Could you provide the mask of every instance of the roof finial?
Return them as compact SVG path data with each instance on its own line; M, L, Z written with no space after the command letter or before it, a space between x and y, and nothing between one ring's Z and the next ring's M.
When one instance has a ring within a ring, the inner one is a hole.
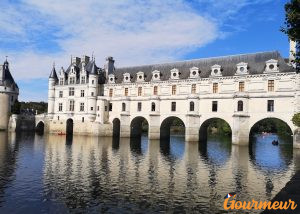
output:
M4 56L6 57L6 62L8 57L8 56Z
M92 53L92 62L94 59L94 50Z
M53 63L53 68L55 68L55 60Z

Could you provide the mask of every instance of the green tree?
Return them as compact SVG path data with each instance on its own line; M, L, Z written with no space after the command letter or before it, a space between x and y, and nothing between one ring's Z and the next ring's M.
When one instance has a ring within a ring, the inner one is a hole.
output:
M300 127L300 112L298 113L297 113L293 116L292 121L295 126Z
M17 99L13 105L11 110L12 114L20 114L21 104Z
M285 12L286 12L284 25L286 25L280 29L282 30L281 31L288 35L288 37L292 40L296 42L297 46L297 53L295 53L295 62L297 70L298 73L300 70L300 55L299 51L300 47L300 0L291 0L291 1L285 4Z

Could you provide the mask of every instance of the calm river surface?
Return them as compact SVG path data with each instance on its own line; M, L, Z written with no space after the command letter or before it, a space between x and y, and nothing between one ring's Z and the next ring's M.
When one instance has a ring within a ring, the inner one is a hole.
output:
M258 136L253 139L250 148L231 145L230 139L215 137L209 137L207 144L187 143L180 137L171 137L171 144L149 141L145 135L140 141L133 142L128 139L122 139L118 142L110 138L76 136L71 140L66 140L65 136L46 135L41 136L24 133L16 134L0 132L0 213L80 213L84 212L95 213L154 213L158 212L179 213L228 213L223 210L224 196L230 192L237 192L237 198L241 200L269 200L273 197L284 187L296 170L300 168L300 153L292 149L292 144L290 140L279 139L280 146L273 146L270 141L278 137L276 135Z

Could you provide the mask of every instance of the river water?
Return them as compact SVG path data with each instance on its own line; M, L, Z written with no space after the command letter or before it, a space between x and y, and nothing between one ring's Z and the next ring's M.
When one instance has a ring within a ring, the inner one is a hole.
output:
M110 138L79 136L68 139L64 136L47 135L41 136L25 133L19 134L0 132L0 213L80 213L84 212L95 213L155 213L159 212L178 213L227 213L223 208L224 196L230 192L236 192L238 200L269 200L281 190L300 166L300 153L293 149L291 139L279 139L279 146L272 146L271 141L278 138L278 135L257 136L252 139L250 147L233 146L228 138L215 136L210 137L207 143L185 143L183 138L179 136L172 136L170 142L148 141L147 136L142 136L141 140L130 141L129 139L114 140Z

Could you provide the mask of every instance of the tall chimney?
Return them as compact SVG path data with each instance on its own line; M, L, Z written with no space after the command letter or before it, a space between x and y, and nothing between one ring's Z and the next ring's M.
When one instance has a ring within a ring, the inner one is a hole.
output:
M297 53L296 50L297 52L296 47L296 41L294 41L290 39L290 49L289 62L292 66L293 65L295 64L291 61L295 60L295 54Z
M110 56L106 58L106 63L105 67L106 75L107 77L108 75L113 73L115 69L114 64L115 61L114 61L113 57Z

